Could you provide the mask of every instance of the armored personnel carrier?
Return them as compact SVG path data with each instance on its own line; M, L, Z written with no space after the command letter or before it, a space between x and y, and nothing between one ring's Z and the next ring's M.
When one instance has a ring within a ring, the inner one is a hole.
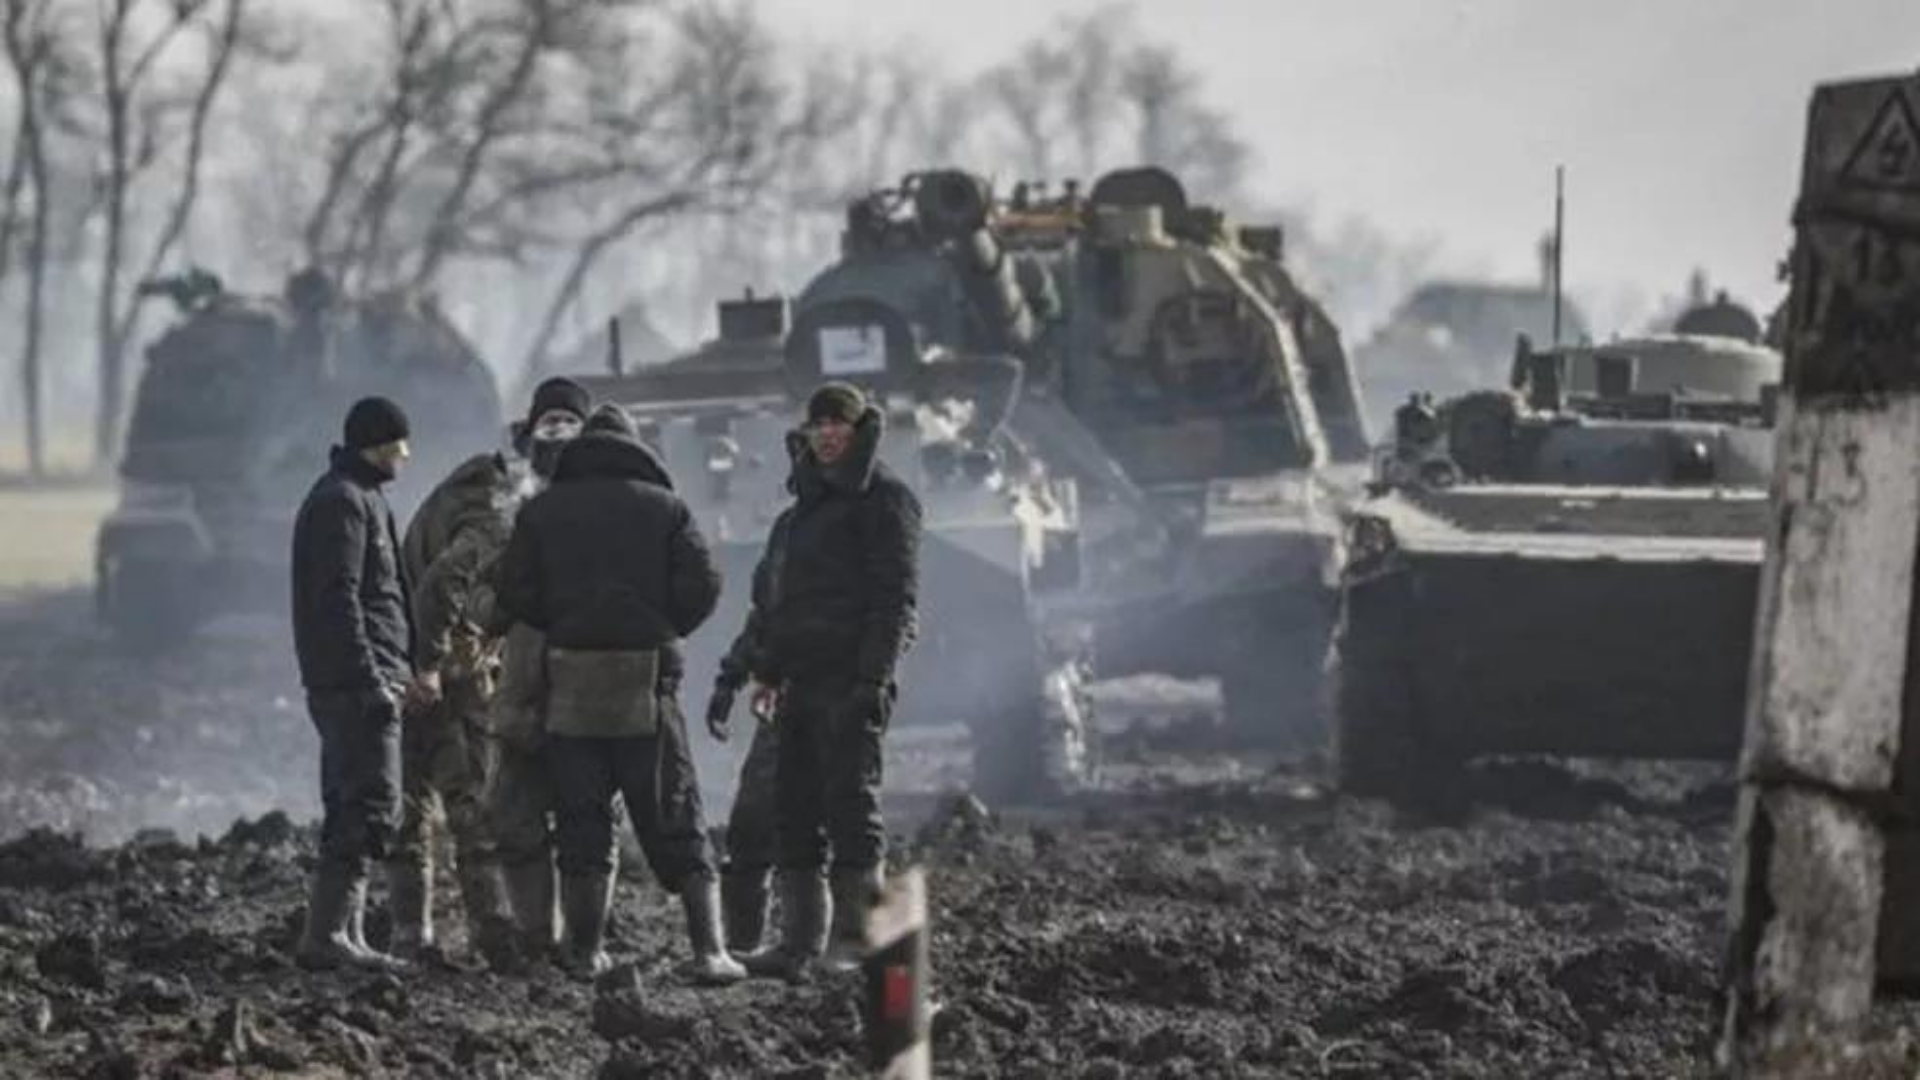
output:
M1349 514L1349 547L1334 654L1337 763L1343 788L1358 794L1410 797L1442 791L1453 768L1477 755L1539 753L1579 756L1732 758L1739 746L1758 577L1768 513L1779 354L1731 337L1670 335L1537 352L1522 337L1509 389L1466 394L1438 404L1415 394L1397 414L1394 444L1378 459L1370 497Z
M710 624L687 643L688 679L703 690L745 618L751 575L774 519L789 501L787 440L808 393L825 378L854 378L883 406L887 424L880 457L920 495L924 512L920 588L920 636L901 677L907 687L895 724L967 722L972 733L976 787L993 799L1052 795L1090 779L1094 765L1089 743L1086 636L1070 598L1078 587L1078 511L1073 484L1055 475L1009 423L1019 389L1020 367L1006 357L964 356L922 346L899 311L858 297L813 304L787 330L788 302L775 298L722 302L720 338L673 364L581 380L600 398L624 404L661 455L719 558L729 585Z
M382 393L403 404L414 424L414 459L390 493L396 514L403 516L460 458L500 437L501 409L492 375L472 348L431 304L399 293L343 299L317 271L294 275L282 296L238 296L203 271L144 284L142 294L172 297L180 318L148 347L121 460L120 503L97 532L96 595L99 616L125 644L144 649L173 643L204 621L222 613L278 611L285 604L288 545L294 512L338 436L339 423L353 399Z

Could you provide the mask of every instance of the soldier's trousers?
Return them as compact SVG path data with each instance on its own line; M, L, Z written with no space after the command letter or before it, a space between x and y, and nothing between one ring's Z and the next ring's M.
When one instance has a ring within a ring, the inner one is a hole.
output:
M657 735L637 737L550 736L546 746L558 801L559 867L564 876L612 872L616 859L613 838L615 793L621 795L641 850L661 887L677 894L687 878L715 874L699 792L683 724L676 708L662 709Z
M502 743L494 760L485 807L487 824L500 864L509 868L535 862L551 863L554 832L550 816L558 806L546 746L533 749Z
M404 812L392 857L425 868L431 866L435 811L442 812L455 846L456 857L463 867L478 866L497 858L483 798L490 768L488 742L477 733L471 716L451 704L466 697L450 687L446 703L405 723L402 739Z
M882 783L882 740L891 709L884 703L877 715L869 715L852 706L853 681L832 677L790 681L785 690L776 723L779 727L777 778L779 865L787 870L816 871L828 865L829 848L834 871L862 871L880 864L885 854L885 831L878 802Z
M779 819L777 784L780 727L776 724L756 723L746 756L741 766L726 833L727 869L730 874L756 876L770 872L776 863L778 854L777 824Z
M308 710L321 740L321 789L323 813L319 858L356 877L366 874L368 861L387 858L399 820L401 772L401 721L395 701L371 691L322 691L308 694Z

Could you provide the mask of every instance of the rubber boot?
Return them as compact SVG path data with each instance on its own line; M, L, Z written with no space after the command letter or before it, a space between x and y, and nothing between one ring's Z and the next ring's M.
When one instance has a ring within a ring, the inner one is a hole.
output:
M386 866L390 920L389 950L394 957L409 960L419 959L434 947L435 937L431 914L433 893L431 863L404 858L387 861Z
M560 940L559 917L555 901L555 872L550 858L541 857L503 867L504 882L521 949L527 960L552 958Z
M469 858L461 860L457 873L471 948L481 956L489 966L497 968L511 963L514 927L508 916L498 865L492 862Z
M569 974L586 979L594 978L611 968L613 962L603 948L606 927L613 895L613 877L609 872L583 875L562 875L560 882L560 900L566 925L565 938L561 947L561 964Z
M331 970L345 967L368 968L378 970L400 970L400 966L391 958L363 946L355 937L357 920L362 917L366 892L365 880L336 865L323 862L315 872L305 927L295 951L296 964L308 970Z
M746 979L746 969L727 952L722 917L720 885L711 875L702 875L687 879L683 884L680 895L686 919L689 939L693 955L689 970L691 977L699 984L713 986L728 985Z
M857 969L866 950L865 939L866 920L884 885L884 872L880 866L858 869L835 869L832 880L833 913L829 943L822 963L829 971L846 972Z
M399 973L409 970L410 965L401 959L375 949L367 940L365 934L365 920L369 886L365 877L360 877L354 883L349 893L349 937L359 956L358 965L367 969Z
M748 953L761 948L766 921L770 873L765 868L739 869L729 867L723 874L720 883L726 940L729 950L736 954Z
M362 954L351 938L349 900L352 884L345 873L335 866L323 862L316 870L312 883L306 921L295 952L296 964L310 970L324 970L356 964Z
M747 971L754 975L793 979L802 975L809 964L823 954L826 943L828 896L827 882L819 872L782 870L778 876L781 905L781 941L740 957Z

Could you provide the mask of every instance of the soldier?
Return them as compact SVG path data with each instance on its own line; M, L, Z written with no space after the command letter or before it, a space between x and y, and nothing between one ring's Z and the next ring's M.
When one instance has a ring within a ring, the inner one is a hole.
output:
M722 906L729 950L739 955L760 949L765 928L769 885L777 854L776 825L778 818L775 789L779 752L779 731L765 710L771 698L762 694L756 724L739 774L726 831L726 860L722 869ZM724 744L731 736L730 716L738 694L751 680L768 607L771 570L770 560L763 559L753 574L749 620L722 661L705 719L711 736Z
M395 951L403 956L432 946L432 824L436 809L443 811L455 843L459 883L474 943L495 967L509 964L506 905L501 895L501 864L483 800L491 752L487 714L493 694L493 659L502 632L487 577L506 542L521 481L509 456L498 452L472 456L431 492L409 524L402 546L404 568L413 583L418 649L415 666L442 698L439 707L408 718L403 734L404 813L397 848L387 864ZM555 447L578 431L590 403L585 390L569 380L552 378L536 389L525 425L515 425L516 447L525 455L551 459Z
M755 715L771 716L776 736L774 793L782 919L780 942L747 955L747 968L756 973L796 976L829 946L828 905L833 905L830 966L845 968L859 955L865 914L881 886L885 836L878 800L882 776L882 739L897 693L894 671L915 635L921 505L911 491L876 458L884 419L854 386L828 382L809 397L806 424L788 439L795 502L775 521L755 581L754 608L723 672L709 717L723 728L730 696L750 674ZM751 849L759 838L730 836L730 847ZM823 875L831 849L831 889ZM764 791L743 790L749 799L764 798ZM765 821L749 804L748 819Z
M503 635L495 695L488 709L487 728L495 743L484 803L519 936L518 952L530 959L549 957L559 942L560 929L555 897L555 853L551 820L556 801L541 743L544 684L544 639L535 629L512 621L496 604L495 615ZM531 472L519 486L522 501L550 480L562 448L579 433L592 401L587 391L569 379L555 377L536 388L526 422L517 429L516 441Z
M513 617L546 635L545 749L557 794L565 966L578 975L597 975L611 965L602 947L613 891L613 798L619 793L655 878L682 899L698 981L716 984L744 979L745 971L725 952L718 890L684 723L677 705L680 664L677 643L709 618L719 596L719 574L686 505L675 495L663 466L619 407L603 406L562 453L550 487L522 507L497 575L498 600Z
M310 713L321 739L323 826L306 924L296 950L297 962L312 969L349 965L394 970L400 962L367 946L363 932L369 859L385 858L397 822L401 764L401 711L404 703L425 704L432 699L432 686L412 680L411 631L407 583L400 564L392 514L381 491L409 456L407 418L394 402L376 397L359 400L345 418L343 444L332 449L330 468L311 488L297 516L292 544L292 618L297 657Z

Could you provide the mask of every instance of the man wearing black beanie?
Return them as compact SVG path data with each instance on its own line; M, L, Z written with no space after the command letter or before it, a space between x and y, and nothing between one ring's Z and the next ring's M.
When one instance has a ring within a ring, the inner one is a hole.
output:
M329 470L312 486L296 518L292 547L292 617L296 651L311 717L321 738L323 820L320 851L305 928L295 958L309 969L348 966L393 969L399 962L367 946L363 927L369 860L384 857L397 824L400 786L400 719L402 699L416 693L411 671L412 637L408 595L393 518L382 491L409 455L407 418L397 404L371 396L355 403L345 420L342 445L332 448Z

